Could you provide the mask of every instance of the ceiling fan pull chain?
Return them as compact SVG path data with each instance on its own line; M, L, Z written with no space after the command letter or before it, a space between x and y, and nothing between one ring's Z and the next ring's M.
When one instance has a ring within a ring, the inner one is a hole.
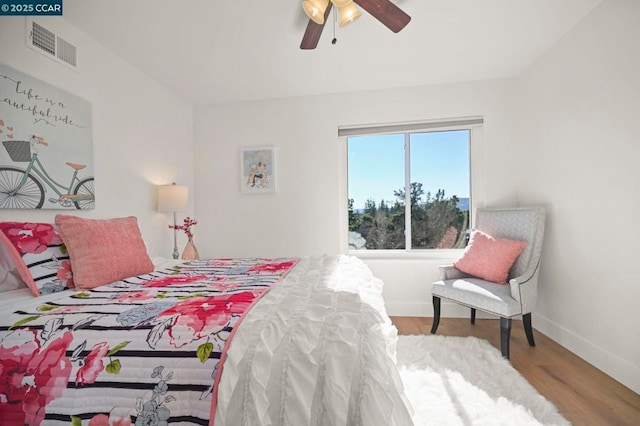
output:
M336 33L336 23L337 19L336 10L338 8L333 8L332 13L333 11L333 38L331 42L334 46L337 42Z

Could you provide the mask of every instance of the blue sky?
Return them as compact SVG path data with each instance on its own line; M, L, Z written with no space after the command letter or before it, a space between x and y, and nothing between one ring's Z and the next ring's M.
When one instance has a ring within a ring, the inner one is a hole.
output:
M348 172L349 198L354 198L354 208L361 209L368 198L374 199L377 206L381 199L391 202L396 201L393 192L404 186L404 134L399 134L352 137L348 138ZM470 189L469 140L469 131L465 130L416 133L411 133L411 182L422 182L425 193L429 191L434 195L438 189L444 189L446 196L456 195L460 198L468 198Z

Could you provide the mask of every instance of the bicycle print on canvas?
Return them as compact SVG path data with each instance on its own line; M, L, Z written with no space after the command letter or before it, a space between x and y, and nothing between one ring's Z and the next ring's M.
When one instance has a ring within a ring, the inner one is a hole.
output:
M91 106L89 102L7 66L0 64L0 151L0 209L93 209L95 201L92 149Z

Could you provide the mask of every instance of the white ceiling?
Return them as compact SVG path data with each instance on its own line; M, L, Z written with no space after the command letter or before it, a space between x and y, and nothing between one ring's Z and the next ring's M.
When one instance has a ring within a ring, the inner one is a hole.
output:
M189 102L199 104L286 97L501 78L517 75L593 9L602 0L392 0L413 18L407 27L395 35L364 10L360 19L343 28L336 28L337 44L332 46L333 30L332 21L326 24L317 49L304 51L298 48L307 23L300 0L244 1L233 0L65 0L63 17Z

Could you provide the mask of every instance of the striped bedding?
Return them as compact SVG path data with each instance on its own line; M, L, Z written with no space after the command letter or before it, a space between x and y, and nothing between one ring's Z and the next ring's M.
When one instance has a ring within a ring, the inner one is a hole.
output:
M86 291L64 291L46 298L32 298L0 313L0 424L145 425L187 424L244 425L410 425L411 421L394 363L395 331L382 306L381 285L359 260L346 256L324 256L313 258L245 258L193 261Z

